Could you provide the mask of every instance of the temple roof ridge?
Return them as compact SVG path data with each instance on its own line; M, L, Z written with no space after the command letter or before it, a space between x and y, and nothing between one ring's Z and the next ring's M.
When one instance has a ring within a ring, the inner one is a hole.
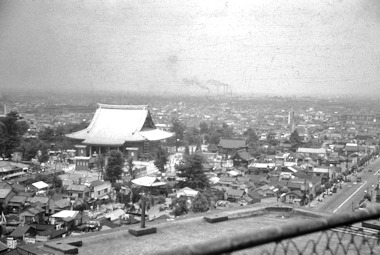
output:
M148 110L149 106L147 105L115 105L99 103L97 104L99 108L108 109L117 109L134 110Z

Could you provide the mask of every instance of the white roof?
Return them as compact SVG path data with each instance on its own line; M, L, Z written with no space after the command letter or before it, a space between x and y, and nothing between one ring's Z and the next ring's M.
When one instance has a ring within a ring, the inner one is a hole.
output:
M329 171L329 169L325 168L315 168L314 167L313 172L320 173L328 173Z
M75 218L79 212L80 211L67 210L63 210L59 212L52 215L51 217L56 218L66 218L70 217Z
M290 166L286 167L293 172L295 173L299 171L298 170Z
M324 154L326 153L326 149L324 148L298 148L297 151L299 153L307 153L320 154Z
M90 124L86 129L66 135L67 137L75 139L84 140L82 144L114 145L122 145L126 141L141 141L150 140L154 141L169 138L175 134L156 129L150 116L147 105L114 105L98 104L99 108L97 109L93 118ZM142 130L143 127L146 120L151 123L148 130Z
M49 184L46 183L42 181L40 181L38 182L32 183L32 185L38 189L43 189L49 187Z
M273 168L275 167L275 163L252 163L248 166L250 167L257 168Z
M237 171L233 170L232 170L227 173L233 176L238 176L239 174Z
M113 221L120 218L126 214L124 210L121 209L117 209L104 215L105 218L110 218L110 221Z
M297 165L297 163L295 162L284 162L284 166L288 167Z
M145 177L142 177L132 180L132 184L133 183L137 185L149 187L156 186L161 186L167 184L159 181L157 177L143 176Z
M186 187L182 189L177 191L177 196L182 196L180 195L187 196L195 197L199 192L188 187Z

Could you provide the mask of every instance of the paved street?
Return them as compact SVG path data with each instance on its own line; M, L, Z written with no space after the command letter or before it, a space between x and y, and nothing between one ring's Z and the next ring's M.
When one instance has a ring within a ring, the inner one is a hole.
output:
M376 186L377 185L380 172L380 157L371 163L361 172L357 175L362 177L362 182L347 182L343 184L342 189L338 189L338 192L333 194L332 196L325 196L325 199L321 202L317 203L314 208L323 211L335 213L341 213L352 212L353 208L358 207L359 201L363 199L366 191L370 194L372 193L374 198L375 194L372 185ZM374 170L371 172L367 172L371 168ZM373 206L375 203L373 199L372 204Z

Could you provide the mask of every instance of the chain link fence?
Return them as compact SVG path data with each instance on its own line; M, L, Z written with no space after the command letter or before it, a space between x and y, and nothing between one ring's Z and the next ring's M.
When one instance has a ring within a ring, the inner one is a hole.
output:
M192 254L232 254L236 255L251 254L261 254L266 255L273 254L277 255L288 254L317 254L380 254L380 222L378 223L379 229L363 228L360 223L368 220L380 218L380 206L341 215L334 215L327 217L318 218L314 220L304 220L289 224L272 227L251 233L220 240L193 245L185 246L177 249L166 251L161 254Z
M282 241L236 252L230 253L236 255L250 254L275 255L283 255L290 254L305 255L336 254L380 254L380 237L378 233L366 233L366 231L359 229L354 229L348 226L324 231L291 239L282 240Z

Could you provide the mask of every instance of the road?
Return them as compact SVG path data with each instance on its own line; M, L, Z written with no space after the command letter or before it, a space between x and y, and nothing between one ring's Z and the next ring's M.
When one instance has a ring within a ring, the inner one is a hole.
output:
M342 189L338 189L338 193L333 193L333 195L325 197L325 199L316 206L316 209L323 211L339 214L342 213L352 212L354 207L358 207L360 199L362 200L366 192L373 195L374 200L375 192L374 189L379 181L380 175L380 157L366 166L362 172L357 175L362 177L362 182L347 182L343 184ZM367 171L371 168L374 170L371 172ZM375 203L372 199L372 204Z

